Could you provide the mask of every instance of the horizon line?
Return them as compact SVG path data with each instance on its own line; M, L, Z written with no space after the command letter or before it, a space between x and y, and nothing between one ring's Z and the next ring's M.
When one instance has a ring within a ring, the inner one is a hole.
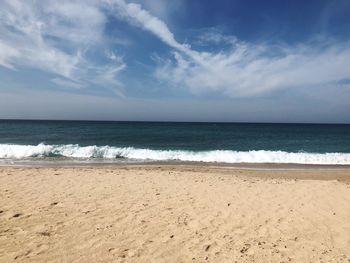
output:
M283 124L306 125L350 125L350 123L341 123L333 122L335 123L323 122L325 123L319 122L266 122L262 121L258 122L240 121L185 121L163 120L110 120L76 119L42 119L38 118L38 119L4 118L0 118L0 121L49 121L56 122L60 121L73 122L121 122L128 123L126 122L133 123L199 123L207 124L205 123L230 124Z

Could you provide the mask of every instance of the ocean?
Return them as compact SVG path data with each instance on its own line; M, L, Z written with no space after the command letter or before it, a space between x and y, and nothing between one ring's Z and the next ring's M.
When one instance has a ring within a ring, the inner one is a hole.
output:
M56 161L61 160L73 160L77 162L130 162L177 161L231 163L272 163L350 165L350 125L316 124L276 124L254 123L191 123L169 122L110 122L88 121L44 121L0 120L0 162L42 160Z

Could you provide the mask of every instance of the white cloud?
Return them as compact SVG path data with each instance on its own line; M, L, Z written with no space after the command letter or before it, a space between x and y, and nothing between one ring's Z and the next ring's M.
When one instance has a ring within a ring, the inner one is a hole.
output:
M13 65L10 62L12 59L17 57L20 55L18 51L14 48L0 41L0 65L7 68L12 69L14 69Z
M330 86L344 79L350 78L350 69L347 62L350 61L350 50L349 45L336 43L320 48L318 44L313 45L311 44L289 48L274 47L263 45L243 44L238 44L227 50L216 53L198 53L196 59L187 55L175 52L175 61L169 60L162 64L157 71L157 76L162 79L178 85L182 84L191 89L194 93L198 93L206 91L220 91L233 97L244 96L253 96L279 89L294 88L292 87Z
M123 59L122 57L117 55L115 52L112 51L108 51L108 49L105 53L106 57L110 60L116 62L121 65L125 64L123 63Z
M199 93L207 91L219 91L233 97L242 96L253 96L275 90L295 87L324 86L350 78L350 68L348 64L350 60L350 43L316 41L296 46L276 46L264 44L254 44L242 42L231 36L227 36L211 31L201 37L203 41L230 44L229 48L216 52L199 52L184 44L178 42L166 23L143 9L140 4L127 3L123 0L109 0L115 8L117 16L128 21L132 24L149 31L155 35L162 41L174 49L174 59L163 60L156 71L157 77L171 84L185 86L195 93Z
M0 26L0 36L2 41L5 45L13 47L16 50L17 56L2 54L13 69L16 65L33 67L42 69L68 78L72 78L74 69L79 62L79 57L75 54L69 54L49 44L45 38L45 32L50 31L55 31L55 28L47 28L46 18L38 7L20 1L14 0L9 1L5 0L1 5L0 17L1 21Z
M158 37L167 44L172 47L180 50L184 50L188 49L188 45L181 44L175 40L173 33L170 31L168 27L163 21L149 13L148 11L143 9L140 4L132 3L127 3L123 0L108 0L109 4L113 7L115 12L114 14L130 22L130 23L140 27L152 33Z
M42 6L43 13L47 16L46 21L47 28L50 29L45 32L46 35L56 37L60 39L63 39L76 44L88 45L95 45L104 40L103 31L107 19L104 13L101 11L97 1L49 1L48 4Z
M38 69L57 75L52 81L58 85L75 88L88 86L95 74L102 82L97 85L107 85L99 76L101 68L116 67L114 78L116 79L121 67L125 67L124 62L116 54L114 60L105 64L98 63L84 55L89 50L96 50L103 49L105 40L104 29L107 19L101 1L90 0L84 1L59 1L49 0L44 2L38 1L3 0L0 4L0 65L12 69L20 67L26 67ZM112 76L109 76L109 86L111 83ZM112 86L117 89L116 81ZM92 66L96 71L91 70Z

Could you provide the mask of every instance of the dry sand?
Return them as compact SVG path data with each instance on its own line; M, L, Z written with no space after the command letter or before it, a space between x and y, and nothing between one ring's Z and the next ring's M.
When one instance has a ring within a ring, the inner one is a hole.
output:
M236 262L350 262L350 170L321 170L313 169L293 171L256 171L198 166L137 166L48 168L0 167L0 262Z

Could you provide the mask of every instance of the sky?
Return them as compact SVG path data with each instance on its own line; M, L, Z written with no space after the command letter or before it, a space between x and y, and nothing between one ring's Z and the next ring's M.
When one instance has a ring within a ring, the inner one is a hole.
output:
M0 119L54 119L142 121L196 121L350 123L350 0L272 0L268 1L250 0L89 0L84 1L0 0Z

